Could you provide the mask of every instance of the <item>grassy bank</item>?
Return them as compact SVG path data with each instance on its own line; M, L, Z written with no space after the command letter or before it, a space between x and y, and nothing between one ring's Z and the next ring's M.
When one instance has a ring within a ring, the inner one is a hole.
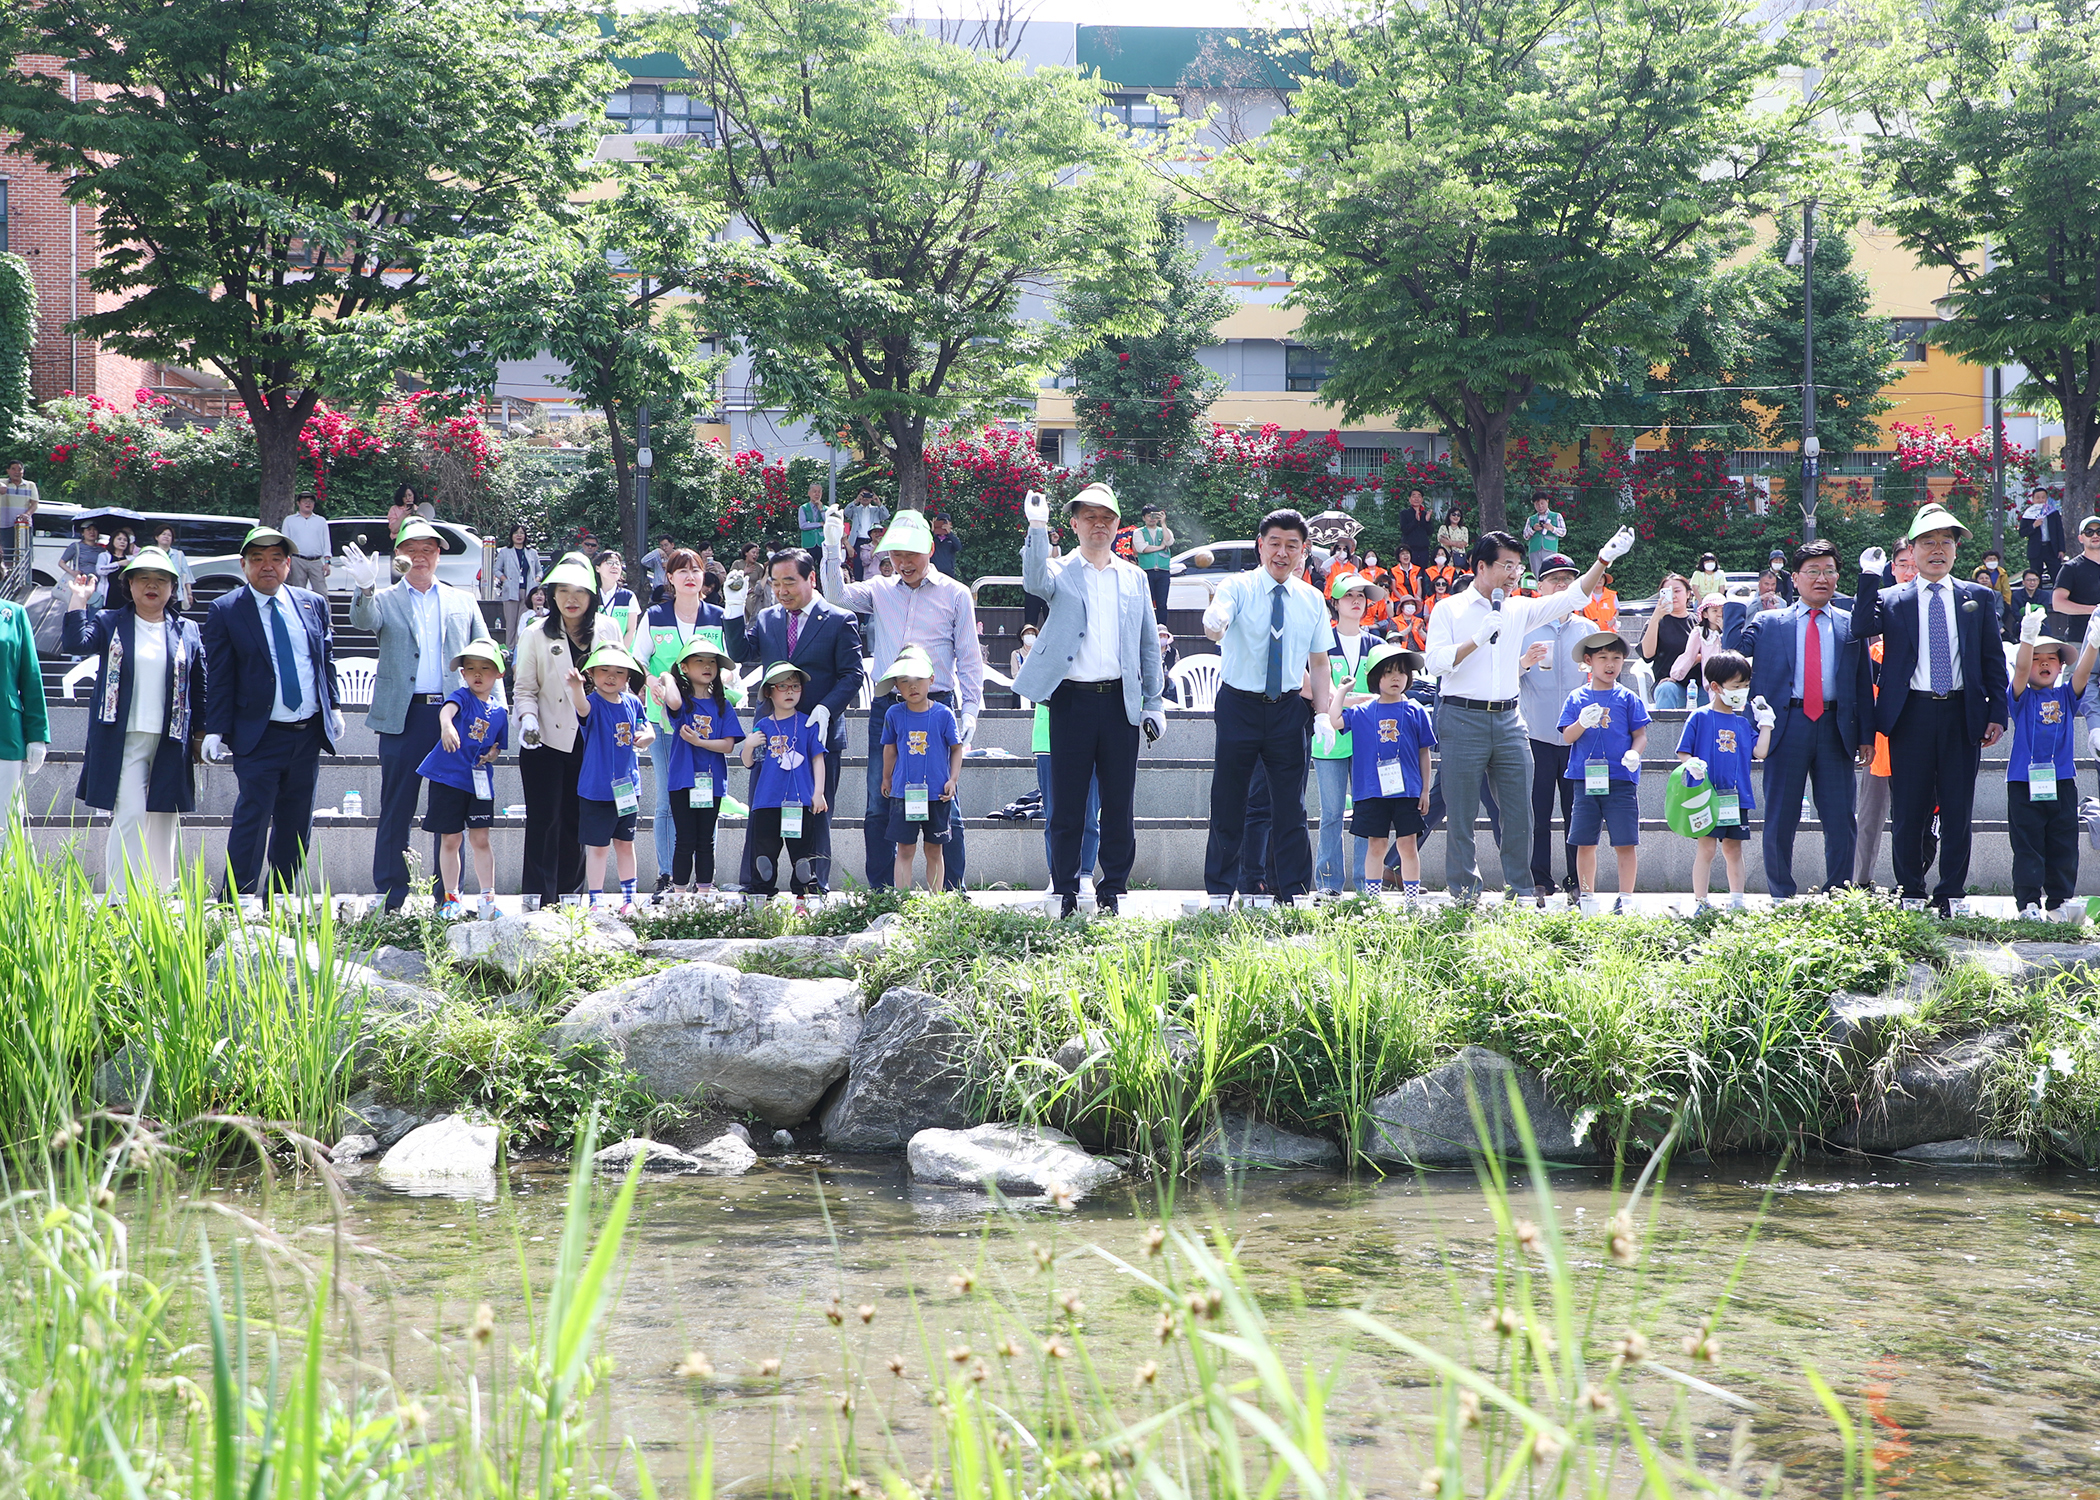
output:
M1780 1148L1835 1128L1907 1058L1943 1039L1995 1026L2021 1027L2029 1045L1992 1079L1993 1131L2059 1155L2100 1149L2100 995L2083 982L2018 989L1950 957L1944 928L1886 902L1854 894L1826 903L1680 919L1581 916L1520 909L1488 915L1456 911L1425 920L1356 901L1308 910L1160 922L1060 923L948 901L915 903L902 917L899 937L865 975L870 993L903 984L948 996L967 1030L980 1111L987 1117L1055 1121L1097 1132L1107 1143L1171 1156L1219 1108L1247 1109L1288 1128L1360 1141L1373 1100L1474 1042L1539 1072L1562 1103L1594 1119L1600 1139L1645 1152L1675 1126L1686 1146L1710 1151ZM1933 970L1923 1002L1869 1049L1838 1050L1827 1031L1832 992L1884 993L1907 981L1915 964ZM1073 1074L1052 1059L1076 1038L1089 1061Z

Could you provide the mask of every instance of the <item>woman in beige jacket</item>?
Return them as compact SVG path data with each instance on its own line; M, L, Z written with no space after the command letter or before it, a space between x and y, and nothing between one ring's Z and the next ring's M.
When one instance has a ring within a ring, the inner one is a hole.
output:
M586 565L567 556L541 580L551 603L547 619L524 633L516 649L513 711L519 731L519 767L527 810L521 892L552 907L563 893L581 892L584 872L578 825L578 779L581 757L577 717L566 683L570 669L579 668L597 646L622 643L617 623L600 613L596 579Z

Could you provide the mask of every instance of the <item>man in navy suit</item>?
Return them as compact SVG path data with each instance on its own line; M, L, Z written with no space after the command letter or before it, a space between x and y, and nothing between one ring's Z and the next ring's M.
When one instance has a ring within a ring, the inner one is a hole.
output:
M1729 622L1723 644L1752 658L1751 693L1772 709L1776 722L1764 767L1762 853L1769 893L1777 900L1797 894L1792 856L1804 792L1811 782L1824 843L1826 891L1852 879L1856 837L1854 767L1871 757L1872 740L1866 724L1872 677L1850 612L1834 604L1841 573L1837 547L1826 540L1797 547L1790 566L1797 601L1783 608L1760 612L1746 622Z
M1936 808L1939 815L1939 879L1931 894L1932 907L1943 918L1965 893L1970 853L1974 788L1982 751L2000 739L2008 719L2008 675L2001 642L1997 593L1984 586L1950 577L1965 526L1951 513L1934 503L1921 508L1908 531L1919 575L1913 582L1883 589L1887 559L1880 548L1868 548L1860 560L1862 576L1853 629L1863 639L1884 638L1875 726L1890 744L1891 860L1900 895L1907 903L1922 905L1926 898L1926 841Z
M320 758L342 735L328 607L320 595L287 585L293 553L291 541L273 528L258 526L248 533L239 552L248 584L215 600L202 627L207 682L204 758L215 763L231 759L239 788L227 840L228 896L259 894L266 839L271 887L288 891L299 876L309 839Z
M769 578L776 602L748 621L741 610L730 612L723 621L729 653L740 663L771 664L790 661L807 675L800 708L817 726L825 746L826 804L834 808L845 749L845 723L865 677L858 620L852 612L826 602L816 592L816 564L807 550L795 548L774 552L769 559ZM825 814L815 832L824 869L811 874L815 885L828 886L832 816ZM741 877L746 888L753 883L753 872L746 868Z

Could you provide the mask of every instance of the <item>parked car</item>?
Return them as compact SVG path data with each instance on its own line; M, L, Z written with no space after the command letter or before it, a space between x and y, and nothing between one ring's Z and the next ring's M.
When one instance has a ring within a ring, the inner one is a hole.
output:
M1174 555L1168 598L1168 608L1201 610L1208 607L1218 586L1233 573L1250 571L1259 566L1258 545L1252 540L1212 542Z
M443 519L431 523L441 536L445 545L437 566L440 580L479 595L482 553L480 537L467 528ZM355 544L367 552L391 557L391 543L384 516L329 518L332 555L339 558L345 546ZM199 562L192 548L192 566L197 578L196 591L200 605L243 582L238 555L214 558ZM352 592L345 572L339 566L331 570L327 587L332 595Z
M194 570L199 562L235 552L248 531L256 524L255 518L166 512L142 512L144 523L130 523L141 546L152 545L153 535L164 523L176 527L177 544L190 559ZM75 537L75 517L101 507L81 507L65 502L40 502L33 523L34 542L31 569L36 585L55 586L60 578L59 558Z

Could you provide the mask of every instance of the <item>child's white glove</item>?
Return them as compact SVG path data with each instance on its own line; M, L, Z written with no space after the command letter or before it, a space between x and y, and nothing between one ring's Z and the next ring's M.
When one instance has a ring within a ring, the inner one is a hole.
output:
M1682 763L1687 784L1706 781L1709 771L1708 764L1701 758L1694 756L1686 759Z
M1596 729L1603 721L1606 713L1605 705L1597 703L1591 703L1579 711L1577 722L1584 730Z
M1628 771L1637 774L1641 768L1641 756L1638 750L1630 749L1621 756L1621 764Z
M1754 723L1760 731L1774 727L1776 723L1776 712L1761 695L1751 701L1751 714Z
M2089 624L2085 633L2083 644L2086 649L2100 649L2100 610L2096 610L2089 620Z
M2019 638L2021 644L2031 646L2039 640L2046 618L2046 612L2038 607L2030 607L2024 612L2021 622Z

